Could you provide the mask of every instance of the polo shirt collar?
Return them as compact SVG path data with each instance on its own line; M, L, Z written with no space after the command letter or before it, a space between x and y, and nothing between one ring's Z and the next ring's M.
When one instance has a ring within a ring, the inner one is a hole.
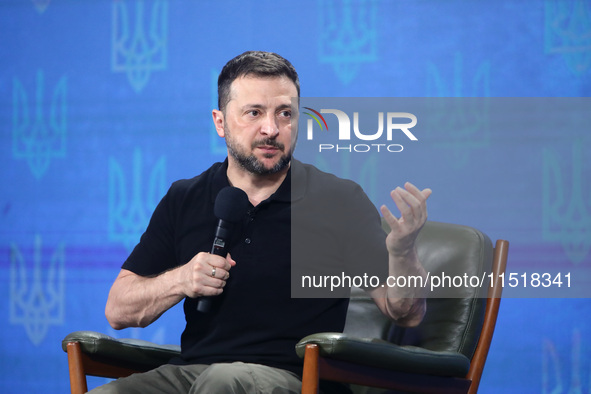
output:
M290 168L286 176L282 183L275 193L269 199L284 202L292 202L300 199L305 195L307 182L307 174L301 162L292 158ZM212 182L212 194L211 196L212 202L215 202L216 197L220 190L230 185L227 177L228 159L226 158L223 163L220 164L214 174Z

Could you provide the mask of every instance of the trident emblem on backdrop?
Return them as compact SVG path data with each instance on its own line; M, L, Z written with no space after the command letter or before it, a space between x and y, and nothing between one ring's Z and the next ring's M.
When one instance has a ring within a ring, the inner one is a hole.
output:
M570 196L564 194L570 189L564 181L565 176L561 169L559 158L552 150L545 149L543 156L543 238L549 241L560 242L568 258L575 264L583 261L591 249L591 209L584 199L588 193L584 188L589 185L588 180L583 174L583 143L579 141L573 144Z
M42 244L41 237L37 235L34 242L33 264L32 269L28 268L23 255L15 244L11 245L10 264L10 290L9 294L10 310L10 323L23 325L29 338L33 344L38 345L43 341L50 325L62 324L64 319L65 287L65 260L64 245L59 245L51 257L48 267L42 269Z
M475 72L469 76L464 71L464 61L461 52L454 55L453 75L447 77L432 63L428 63L428 75L426 88L428 97L445 97L447 99L431 100L432 106L429 117L425 121L432 125L425 128L427 130L438 130L442 128L447 131L445 140L440 140L437 145L453 152L455 159L453 163L456 168L467 165L470 150L488 146L490 138L489 123L489 101L485 99L466 99L458 100L452 99L465 96L482 98L490 96L489 82L490 78L490 64L486 61L481 63ZM437 137L433 135L432 139L436 141Z
M52 159L64 157L66 150L66 133L67 129L66 116L66 80L63 76L57 84L51 95L46 95L44 74L40 69L36 76L36 85L34 107L31 107L32 102L21 82L15 78L13 82L13 116L12 121L13 143L12 149L14 158L26 160L35 178L41 178L47 170Z
M114 241L120 242L130 251L138 241L142 233L148 224L149 216L165 192L165 183L166 161L164 157L158 160L149 177L147 188L142 187L143 160L141 150L135 149L133 156L131 183L126 177L120 164L113 158L109 158L109 181L108 198L109 212L108 216L109 238Z
M164 0L153 0L149 1L135 0L135 7L131 7L130 2L121 0L114 0L113 5L112 55L112 72L125 72L131 85L136 92L141 92L148 82L152 72L167 69L167 35L168 13L168 2ZM149 3L152 7L147 7L145 3Z
M582 387L584 383L581 376L590 376L586 373L580 374L583 369L581 362L581 358L582 341L580 329L574 328L572 331L572 340L570 360L571 362L569 370L571 376L564 380L563 371L565 369L555 344L549 339L544 339L543 343L542 364L542 393L582 393ZM566 387L563 381L569 382L571 387Z
M569 68L574 74L579 76L586 72L591 65L591 7L588 2L582 0L568 1L546 0L545 5L545 54L559 54L563 56Z
M347 0L342 2L324 1L319 2L319 26L320 30L319 49L319 62L332 64L339 79L346 85L358 74L360 64L377 61L377 36L378 32L377 21L377 6L375 0L363 0L354 2Z

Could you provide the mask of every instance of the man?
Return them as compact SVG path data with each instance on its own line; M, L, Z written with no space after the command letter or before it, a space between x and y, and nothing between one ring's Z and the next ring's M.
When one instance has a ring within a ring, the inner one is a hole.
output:
M182 357L158 369L114 382L100 388L96 392L299 393L302 364L295 354L294 344L305 335L321 331L342 331L348 303L346 299L300 299L290 297L291 263L292 253L305 259L314 259L306 245L291 244L292 218L309 233L319 226L331 226L315 210L330 211L327 217L338 217L339 223L330 232L333 246L322 261L334 266L345 259L344 266L351 267L367 260L387 262L389 275L426 275L415 252L414 240L426 219L426 202L431 190L420 190L409 184L390 193L403 217L396 219L385 206L380 209L393 230L384 238L376 211L359 187L292 159L296 138L290 127L298 110L293 108L291 99L299 96L299 81L296 71L288 61L274 53L247 52L227 62L218 79L218 109L211 112L217 133L227 141L228 157L224 163L216 163L204 173L192 179L175 182L157 207L141 240L124 264L111 289L106 307L106 317L114 329L149 325L168 309L183 300L187 326L181 338ZM217 220L212 212L216 194L225 186L237 187L246 192L250 204L231 241L227 258L209 253ZM425 301L412 289L379 287L367 290L384 313L403 325L417 325L425 313ZM197 312L196 306L200 297L212 297L213 303L210 313ZM316 242L310 236L304 242Z

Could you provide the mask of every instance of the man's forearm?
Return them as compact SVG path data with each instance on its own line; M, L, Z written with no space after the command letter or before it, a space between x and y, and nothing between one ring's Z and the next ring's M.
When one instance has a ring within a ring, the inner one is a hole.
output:
M206 296L215 296L221 294L229 276L229 271L236 263L229 254L226 258L205 252L200 252L187 263L176 268L165 272L155 277L143 277L126 270L121 270L110 291L105 311L106 317L113 328L118 329L129 327L145 327L160 317L163 313L186 297L195 298Z
M165 272L155 277L143 277L126 270L122 270L111 288L105 310L105 314L111 326L116 329L121 329L129 327L145 327L157 319L167 310L182 300L185 296L180 289L179 282L176 277L179 273L177 269Z
M402 287L385 285L372 291L372 296L381 311L392 319L400 326L417 326L422 320L426 311L426 301L424 297L424 289L420 286L408 286ZM427 275L418 258L414 249L410 254L402 256L390 254L389 259L389 275L392 277L405 277L407 278L420 276L425 280Z
M384 204L380 209L391 230L386 238L386 245L389 255L389 275L396 277L412 277L420 276L425 280L427 275L418 258L415 242L420 231L427 219L426 199L431 195L431 189L420 190L413 185L407 182L403 189L399 187L393 190L390 194L401 214L401 218L396 218ZM426 311L426 303L422 286L390 287L386 286L376 290L384 296L380 309L389 316L396 320L397 324L411 326L419 325Z

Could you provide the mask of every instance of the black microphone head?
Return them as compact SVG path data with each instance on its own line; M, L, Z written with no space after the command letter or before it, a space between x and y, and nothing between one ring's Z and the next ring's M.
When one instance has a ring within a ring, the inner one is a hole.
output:
M217 218L228 222L235 223L239 221L248 209L249 201L245 192L238 188L229 186L222 189L217 195L214 206L214 213Z

